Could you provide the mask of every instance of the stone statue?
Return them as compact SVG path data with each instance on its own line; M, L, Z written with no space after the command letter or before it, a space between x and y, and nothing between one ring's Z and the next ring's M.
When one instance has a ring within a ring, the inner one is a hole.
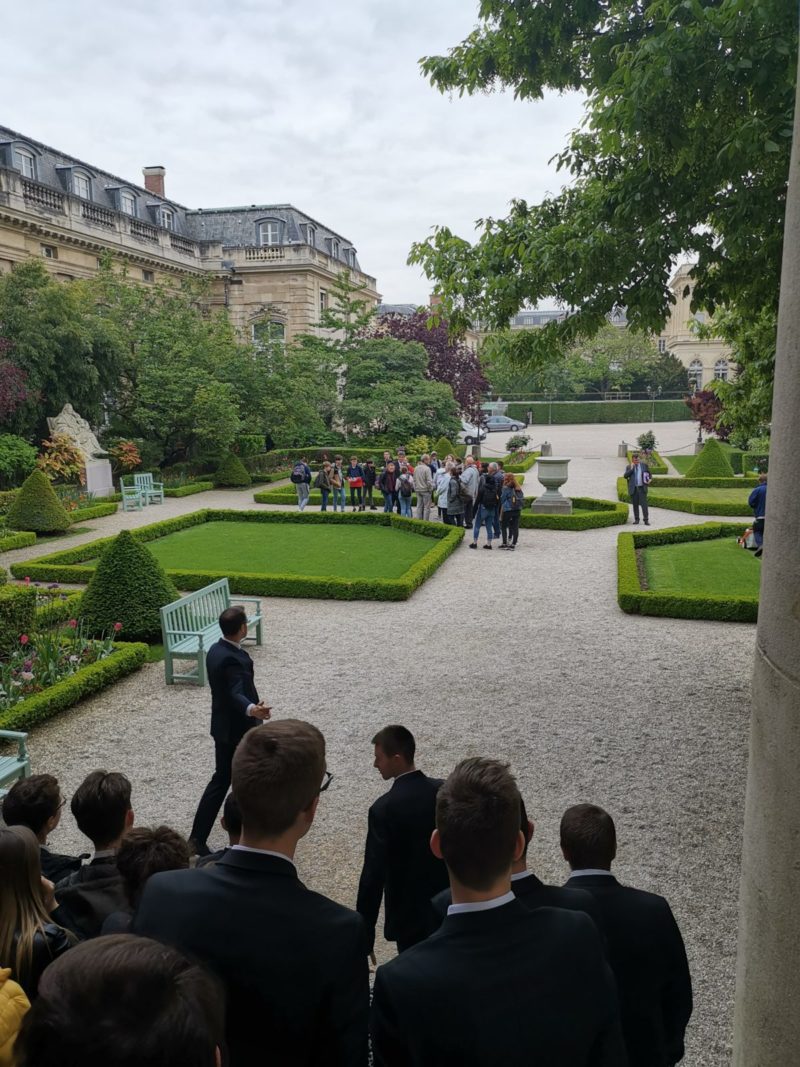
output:
M57 433L64 434L84 456L84 462L89 461L97 456L107 456L106 452L102 447L87 421L78 414L70 403L66 403L59 414L53 418L47 419L49 429L51 434Z

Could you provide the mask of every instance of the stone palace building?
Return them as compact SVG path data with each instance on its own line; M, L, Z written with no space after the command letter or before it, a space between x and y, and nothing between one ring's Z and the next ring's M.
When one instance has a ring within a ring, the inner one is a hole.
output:
M0 274L13 269L13 265L31 256L43 257L49 269L62 281L91 276L106 253L127 264L131 279L147 284L191 275L211 277L213 302L225 307L243 338L259 342L289 340L301 332L314 332L321 312L327 305L332 284L342 269L349 269L355 284L365 285L364 300L374 306L380 299L375 279L362 271L353 242L288 204L189 209L165 196L165 168L157 166L143 168L144 186L115 176L0 125Z

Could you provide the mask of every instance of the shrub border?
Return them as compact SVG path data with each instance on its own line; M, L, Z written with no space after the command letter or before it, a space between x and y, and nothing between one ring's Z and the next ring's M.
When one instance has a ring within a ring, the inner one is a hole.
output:
M594 512L592 515L579 515L537 514L527 510L522 513L520 520L520 528L533 528L578 531L628 523L629 504L593 498L571 497L572 503L578 510ZM526 498L526 507L535 498Z
M642 589L636 550L657 545L714 539L730 536L740 536L745 528L744 524L712 523L670 528L646 533L619 533L617 547L618 579L617 597L620 608L627 613L679 618L756 623L758 611L758 598L671 593Z
M18 531L7 536L0 538L0 552L4 552L26 547L35 544L37 538L35 532L29 531Z
M651 475L668 475L669 469L666 462L657 451L653 450L650 454L650 458L646 460ZM627 457L628 464L632 463L632 456L634 452L640 453L645 450L628 448Z
M242 511L222 509L206 509L130 530L132 536L146 543L181 529L211 521L318 524L328 522L390 526L417 535L428 536L437 543L397 579L348 579L320 576L311 577L276 574L246 574L233 572L172 570L166 572L181 590L196 590L222 577L228 577L232 590L237 593L270 596L336 599L405 600L442 564L461 542L465 532L463 528L403 518L387 513L308 513L273 511ZM79 564L98 555L114 538L108 537L22 563L13 564L11 570L15 577L28 576L36 580L75 583L87 583L95 571Z
M114 652L106 658L89 665L41 692L34 694L0 714L0 729L25 730L73 706L86 697L105 688L143 665L148 653L148 646L143 643L114 642Z
M746 504L742 507L732 503L720 503L696 501L689 498L669 497L658 494L655 478L649 485L648 506L700 515L714 515L730 517L742 517L748 509ZM749 488L742 479L692 479L687 487L724 488ZM627 481L620 477L617 482L618 499L629 501ZM686 483L684 479L662 479L659 484L669 482L682 489ZM715 485L699 486L695 483L707 481L712 483L720 480L735 484L722 486Z

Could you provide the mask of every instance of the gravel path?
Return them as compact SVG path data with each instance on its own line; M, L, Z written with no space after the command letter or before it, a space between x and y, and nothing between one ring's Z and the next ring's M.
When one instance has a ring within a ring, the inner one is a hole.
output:
M689 1034L687 1065L724 1065L730 1061L738 884L754 627L624 615L616 605L615 527L578 534L525 530L516 554L459 551L405 604L277 599L265 603L265 646L252 650L260 689L281 716L307 717L325 732L334 784L322 799L317 822L298 852L302 876L314 887L351 906L355 899L368 806L385 787L371 766L370 738L383 724L403 721L417 736L420 767L443 776L466 754L487 754L511 761L536 826L531 862L544 879L560 883L568 873L558 851L558 821L565 806L590 799L608 808L617 821L619 855L615 870L622 881L666 894L686 938L697 1003ZM186 832L212 763L207 690L164 686L163 665L155 664L32 733L33 769L56 772L68 796L88 770L99 765L124 770L132 778L138 822L163 820ZM620 466L615 446L647 428L626 426L546 427L555 454L572 455L569 492L612 498ZM87 539L204 506L253 507L250 494L226 492L168 501L162 507L94 521ZM660 447L691 451L692 426L682 423L656 426ZM67 816L51 841L64 851L85 846ZM653 527L690 523L703 518L653 509ZM8 554L5 563L42 554L30 549ZM379 960L392 952L379 938Z

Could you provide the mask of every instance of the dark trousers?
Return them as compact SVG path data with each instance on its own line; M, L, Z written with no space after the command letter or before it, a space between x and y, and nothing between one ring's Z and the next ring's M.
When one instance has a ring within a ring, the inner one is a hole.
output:
M373 498L373 492L374 486L365 486L363 492L363 502L365 506L369 506L371 509L374 505Z
M468 529L472 528L475 513L474 502L470 499L464 501L464 512L463 525Z
M510 543L516 545L518 541L519 534L520 510L503 511L501 518L502 544Z
M632 504L635 522L639 522L639 518L640 506L645 523L649 522L649 512L647 498L647 489L642 486L634 488L630 494L630 499Z
M236 744L215 739L215 771L200 800L190 834L191 839L197 846L204 846L231 785L231 766Z
M350 487L350 497L351 507L362 506L362 487Z

